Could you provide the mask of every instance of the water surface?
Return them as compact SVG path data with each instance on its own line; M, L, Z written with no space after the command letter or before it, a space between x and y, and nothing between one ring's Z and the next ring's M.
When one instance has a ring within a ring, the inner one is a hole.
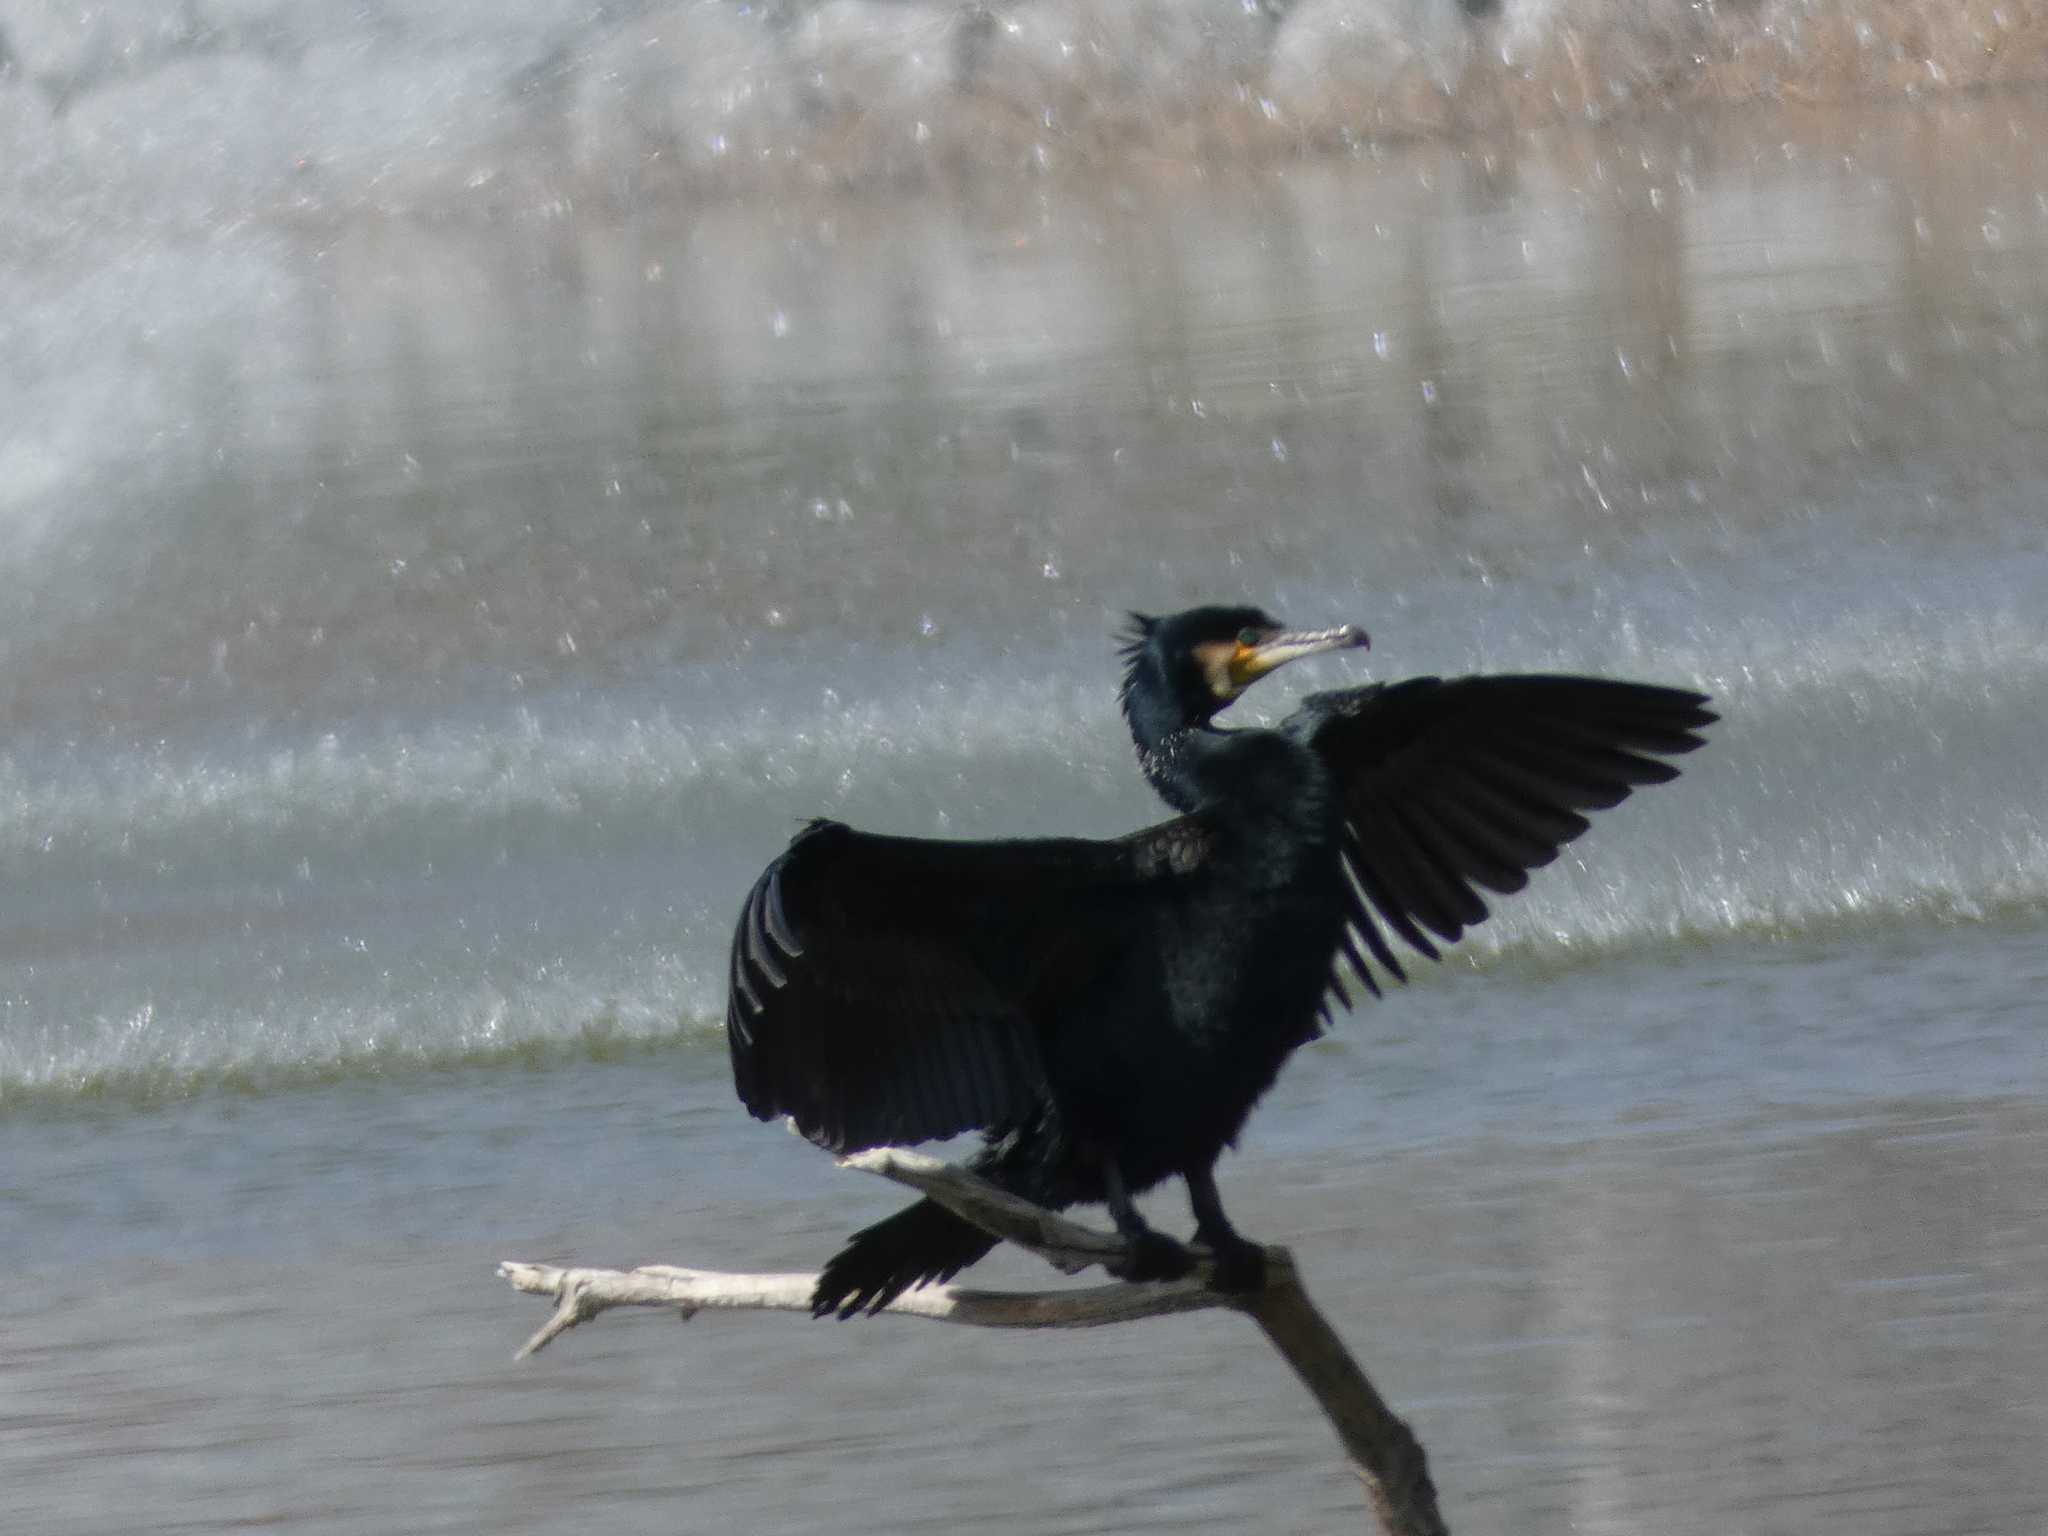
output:
M891 1200L732 1103L717 1028L729 917L752 874L808 814L927 834L1110 832L1153 817L1114 717L1112 639L1122 609L1242 596L1304 623L1365 622L1376 649L1255 695L1424 670L1579 667L1706 688L1727 718L1678 783L1620 809L1452 960L1301 1056L1223 1174L1245 1227L1298 1246L1319 1299L1429 1445L1456 1530L1945 1533L2042 1525L2048 1092L2038 1001L2048 969L2048 725L2044 196L2033 102L1998 96L1917 107L1651 119L1341 159L1284 158L1156 184L856 192L437 220L336 209L149 232L90 265L29 260L6 279L35 401L0 450L10 608L0 619L0 1249L11 1262L0 1347L0 1505L22 1530L730 1530L1322 1530L1357 1517L1337 1449L1251 1334L1197 1318L1080 1339L983 1338L929 1327L614 1317L516 1368L507 1357L540 1313L490 1278L496 1257L807 1268Z

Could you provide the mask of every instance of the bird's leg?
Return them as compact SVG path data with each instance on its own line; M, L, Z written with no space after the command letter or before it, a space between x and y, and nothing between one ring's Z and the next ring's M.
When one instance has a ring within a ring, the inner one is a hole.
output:
M1214 1175L1213 1164L1183 1173L1196 1221L1196 1240L1210 1248L1215 1260L1213 1287L1220 1291L1242 1294L1264 1289L1266 1261L1263 1247L1240 1236L1224 1213Z
M1133 1282L1179 1279L1193 1268L1194 1258L1182 1244L1150 1227L1131 1199L1114 1155L1102 1158L1105 1201L1113 1221L1128 1247L1124 1258L1106 1266L1116 1277Z

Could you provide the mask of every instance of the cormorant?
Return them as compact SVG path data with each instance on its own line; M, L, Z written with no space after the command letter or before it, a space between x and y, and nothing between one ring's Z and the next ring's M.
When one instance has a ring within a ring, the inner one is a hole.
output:
M1222 1289L1253 1290L1263 1281L1263 1250L1237 1234L1222 1210L1213 1167L1294 1049L1318 1035L1333 1000L1348 1004L1340 961L1377 997L1381 978L1407 979L1389 936L1429 959L1489 914L1479 892L1511 893L1589 826L1583 815L1677 774L1662 757L1693 751L1714 716L1705 695L1661 686L1560 675L1425 677L1311 695L1275 729L1221 729L1212 719L1259 678L1298 658L1369 644L1357 626L1291 632L1258 608L1205 606L1162 618L1132 615L1121 701L1146 779L1178 817L1119 838L942 841L870 834L814 820L763 873L747 898L732 947L727 1028L737 1093L756 1118L790 1117L807 1138L836 1153L984 1131L985 1144L968 1165L993 1183L1051 1209L1101 1201L1130 1245L1125 1279L1184 1275L1193 1256L1145 1223L1131 1196L1179 1174ZM995 1239L926 1199L856 1234L819 1276L815 1315L877 1311L909 1286L947 1279L992 1249Z

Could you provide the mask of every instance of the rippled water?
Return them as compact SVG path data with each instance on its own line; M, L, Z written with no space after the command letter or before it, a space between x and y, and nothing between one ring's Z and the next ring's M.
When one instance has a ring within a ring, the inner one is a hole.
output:
M1338 157L1195 156L1201 174L895 188L417 215L322 194L139 222L109 202L74 227L20 179L0 381L0 717L0 1247L15 1278L0 1313L0 1511L29 1531L540 1529L1327 1529L1357 1508L1336 1452L1276 1363L1212 1318L1077 1340L984 1339L931 1328L611 1319L513 1368L536 1307L494 1288L498 1256L813 1267L851 1225L891 1204L732 1102L715 1025L731 911L751 875L805 815L932 833L1110 832L1153 817L1114 716L1112 634L1122 609L1239 595L1303 622L1363 621L1376 647L1292 685L1428 670L1586 668L1706 687L1726 719L1677 784L1625 806L1452 960L1302 1056L1224 1174L1246 1228L1300 1246L1317 1294L1430 1446L1456 1530L2015 1532L2044 1524L2045 1089L2048 591L2048 202L2034 101L1998 95L1903 107L1679 115ZM94 150L83 97L37 176ZM143 63L93 80L185 101Z

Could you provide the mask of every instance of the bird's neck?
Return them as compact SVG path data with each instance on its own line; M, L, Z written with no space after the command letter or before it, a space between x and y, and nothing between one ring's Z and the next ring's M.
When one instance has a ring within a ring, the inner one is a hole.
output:
M1262 729L1226 729L1188 715L1157 698L1127 698L1124 706L1144 777L1164 802L1180 813L1204 812L1217 819L1217 826L1238 826L1252 832L1281 827L1306 846L1334 845L1341 828L1320 759L1281 733Z
M1209 770L1226 739L1226 733L1206 725L1184 725L1150 738L1133 731L1141 770L1154 791L1171 807L1184 813L1197 810L1216 798Z
M1192 811L1203 803L1201 766L1222 741L1223 733L1209 725L1207 718L1189 709L1160 678L1147 676L1142 661L1126 679L1120 701L1146 780L1166 803L1183 812Z

